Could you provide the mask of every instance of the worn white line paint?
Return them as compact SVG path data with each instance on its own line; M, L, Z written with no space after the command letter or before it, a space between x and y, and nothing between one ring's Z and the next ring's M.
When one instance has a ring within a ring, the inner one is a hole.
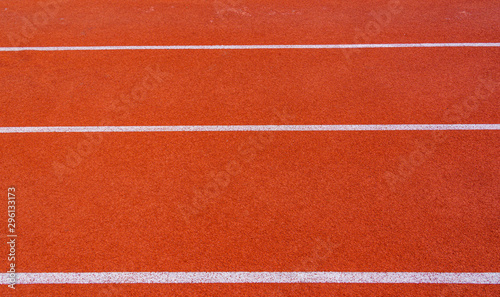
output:
M265 49L331 49L354 48L430 48L453 47L500 47L500 43L397 43L395 44L307 44L285 45L184 45L156 46L61 46L39 47L0 47L0 51L8 52L23 51L91 51L114 50L224 50Z
M207 132L211 131L215 132L232 131L385 131L389 130L396 131L425 130L423 131L436 130L500 130L500 124L404 124L399 125L229 125L219 126L215 125L195 126L61 126L39 127L0 127L0 133L52 133L75 132L190 132L203 131Z
M98 272L96 273L16 273L17 284L93 284L116 283L406 283L459 284L500 284L500 273L445 273L423 272ZM7 274L3 272L1 280L2 284L8 284Z

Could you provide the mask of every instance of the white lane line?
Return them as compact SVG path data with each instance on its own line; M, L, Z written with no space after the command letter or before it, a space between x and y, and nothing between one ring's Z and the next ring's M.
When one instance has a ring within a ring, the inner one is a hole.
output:
M418 284L422 283L431 284L500 284L500 273L445 273L423 272L98 272L96 273L16 273L17 284L70 284L149 283L407 283ZM8 273L2 273L1 284L9 284Z
M401 124L399 125L229 125L219 126L215 125L193 126L61 126L39 127L0 127L0 133L53 133L76 132L198 132L247 131L406 131L419 130L423 131L438 130L500 130L500 124Z
M261 49L328 49L363 48L426 48L455 47L500 47L500 43L396 43L394 44L307 44L285 45L181 45L159 46L62 46L40 47L0 47L0 51L8 52L25 51L91 51L114 50L222 50Z

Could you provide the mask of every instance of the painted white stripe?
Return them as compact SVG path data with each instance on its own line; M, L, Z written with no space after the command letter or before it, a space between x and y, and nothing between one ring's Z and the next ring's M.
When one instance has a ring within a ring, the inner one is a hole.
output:
M116 283L401 283L464 284L500 284L500 273L445 273L423 272L99 272L97 273L16 273L17 284L93 284ZM2 273L1 284L9 284L8 273Z
M453 47L500 47L500 43L397 43L395 44L312 44L280 45L181 45L159 46L63 46L41 47L0 47L0 51L8 52L25 51L91 51L114 50L231 50L254 49L331 49L354 48L420 48L424 47L428 48Z
M234 125L216 126L218 125L208 126L62 126L40 127L0 127L0 133L46 133L83 132L194 132L198 131L202 132L245 131L388 131L433 130L500 130L500 124L402 124L400 125Z

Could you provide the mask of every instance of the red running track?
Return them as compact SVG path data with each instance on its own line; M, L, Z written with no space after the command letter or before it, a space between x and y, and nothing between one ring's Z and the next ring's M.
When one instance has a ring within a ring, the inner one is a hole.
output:
M500 256L500 131L227 132L109 133L33 133L0 135L0 184L5 194L11 185L16 187L17 272L155 272L256 271L425 272L499 272ZM500 124L500 48L443 48L244 50L0 52L1 127L47 126L270 125L397 124ZM34 1L2 4L0 47L20 46L266 44L437 43L498 42L500 6L492 1L380 1L250 2L234 1L161 2L155 1L62 1L45 9ZM479 296L499 296L500 286L463 284L300 284L18 284L15 293L21 296ZM4 246L0 264L8 270L8 245ZM0 287L0 295L11 296L14 291L5 284Z

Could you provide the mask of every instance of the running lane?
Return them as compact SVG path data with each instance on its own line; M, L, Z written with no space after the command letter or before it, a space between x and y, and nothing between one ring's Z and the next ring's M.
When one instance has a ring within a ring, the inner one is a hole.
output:
M170 1L137 0L111 1L42 0L38 1L11 1L2 3L0 27L3 37L0 41L0 46L146 45L201 44L257 44L362 43L465 42L498 42L498 34L500 7L494 1L484 0L431 1L425 0L402 0L332 1L322 0L311 2L294 0L279 3L267 0L255 1L234 0Z
M11 134L1 136L8 145L1 150L2 162L9 175L2 176L2 185L14 180L18 189L18 234L22 241L17 250L20 272L162 271L407 271L472 272L495 271L499 263L498 148L498 131L400 132L295 132L261 133L251 132L197 133L107 133L98 138L83 134ZM422 158L401 171L401 159L411 160L416 153ZM312 290L331 292L340 286L308 286ZM388 289L385 293L401 288L371 285L378 290ZM426 286L415 290L434 292L435 286ZM281 284L280 289L298 286ZM471 290L479 290L478 286L465 286ZM256 286L239 285L242 290ZM488 293L497 288L487 285ZM20 286L21 291L33 286ZM136 290L128 286L122 290Z
M500 48L396 48L392 49L364 49L344 55L343 49L240 50L106 51L30 52L0 53L0 57L9 61L2 69L0 91L9 110L4 111L0 123L5 126L152 125L237 125L282 124L394 124L475 123L500 123L498 92L500 79L499 57ZM276 114L286 112L294 114L294 119L281 117L281 123L274 120Z

